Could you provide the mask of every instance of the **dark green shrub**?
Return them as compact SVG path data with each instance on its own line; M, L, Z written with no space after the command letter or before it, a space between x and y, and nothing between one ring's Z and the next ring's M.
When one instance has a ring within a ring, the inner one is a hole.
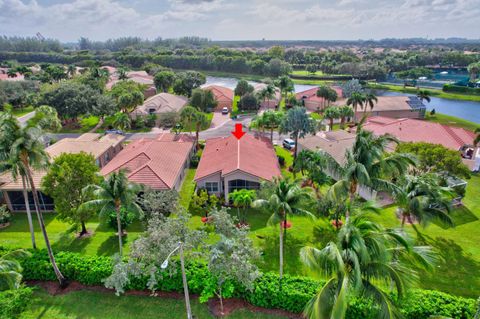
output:
M454 296L438 291L416 289L411 291L400 304L401 311L407 319L428 318L431 316L444 316L454 318L463 319L472 318L475 311L475 300Z
M23 287L15 290L9 290L0 292L0 319L12 319L19 318L21 314L25 311L31 299L32 295L32 288Z
M152 128L156 126L157 116L156 114L151 114L147 115L145 122L146 127Z
M255 306L282 309L296 313L302 312L305 305L316 293L325 282L310 278L285 275L280 289L278 274L269 272L262 275L255 283L253 291L248 291L233 282L231 296L243 298ZM472 318L475 311L475 300L459 297L436 291L414 289L398 305L406 319L427 319L431 316L444 316L461 319ZM59 268L69 280L76 281L86 285L103 285L103 279L107 278L112 272L112 261L110 257L96 256L89 257L74 253L66 252L57 252L56 257ZM55 275L50 264L46 250L32 251L32 256L22 261L24 280L56 280ZM208 289L214 279L210 274L207 267L203 262L191 261L186 264L187 277L190 293L199 294ZM375 318L376 309L371 300L360 298L351 298L346 318L351 319L365 319ZM182 292L183 288L180 270L171 276L165 274L159 275L157 290ZM144 277L131 279L128 289L143 290L147 288L148 274ZM0 292L0 314L3 314L2 297ZM0 247L0 255L6 251Z
M120 210L120 218L121 226L122 230L124 230L130 225L131 225L135 218L135 214L132 213L127 211L122 207ZM115 211L113 211L109 213L108 218L108 224L112 229L116 230L118 229L117 220L117 215Z
M3 224L9 223L11 220L11 214L6 205L2 205L1 207L0 205L0 225Z
M283 167L285 166L285 158L281 155L277 155L278 161L280 166Z

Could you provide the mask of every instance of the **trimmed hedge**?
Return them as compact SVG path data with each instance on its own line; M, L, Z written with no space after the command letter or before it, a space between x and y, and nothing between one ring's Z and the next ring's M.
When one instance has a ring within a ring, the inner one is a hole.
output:
M11 290L0 292L0 319L14 319L19 317L25 310L31 298L32 294L32 289L23 287L15 290Z
M461 93L465 93L475 95L480 95L480 88L475 88L464 86L448 84L444 84L443 89L444 92Z
M235 284L232 296L243 298L255 306L282 309L296 313L301 313L305 305L315 294L324 282L305 277L298 277L285 275L280 289L278 273L265 273L255 282L253 291L247 291L242 287ZM447 316L453 318L465 319L472 318L475 311L475 300L459 297L436 291L414 289L400 302L399 306L406 319L426 319L433 315ZM57 252L56 259L59 267L65 276L70 280L74 280L86 285L103 285L103 280L112 273L112 263L111 258L98 256L90 257L68 252ZM22 261L24 269L23 275L26 280L56 280L45 249L32 252L32 256ZM187 263L187 276L190 293L201 294L213 279L204 263L195 261ZM370 300L353 298L348 309L347 318L354 319L374 318L376 314L375 307ZM161 291L173 291L182 292L183 288L180 270L173 276L165 276L159 281L157 289ZM127 289L144 290L149 277L132 279Z

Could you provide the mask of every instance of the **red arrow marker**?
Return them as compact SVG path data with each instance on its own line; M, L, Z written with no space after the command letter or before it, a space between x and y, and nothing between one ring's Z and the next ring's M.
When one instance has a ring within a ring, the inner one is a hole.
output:
M231 132L233 136L234 135L239 141L246 133L242 131L244 130L243 129L242 124L238 123L236 124L235 125L235 131Z

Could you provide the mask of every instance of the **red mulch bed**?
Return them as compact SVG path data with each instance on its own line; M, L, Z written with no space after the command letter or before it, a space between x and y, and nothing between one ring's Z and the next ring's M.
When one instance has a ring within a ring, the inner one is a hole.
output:
M75 281L70 282L66 288L60 288L58 282L54 281L35 281L27 281L27 285L32 286L37 286L43 289L53 296L60 295L82 290L106 293L111 293L114 291L103 286L88 286ZM224 311L223 316L228 315L238 310L245 309L255 313L262 313L279 316L286 317L290 319L298 319L305 318L300 314L296 314L278 309L268 309L254 306L242 299L237 298L223 299ZM132 290L126 291L125 295L146 296L152 296L161 298L182 299L184 298L183 293L173 292L156 292L152 295L151 291L143 290ZM210 313L216 317L222 317L220 309L220 303L218 298L213 298L209 300L208 305ZM190 296L194 298L198 298L198 296L190 294Z

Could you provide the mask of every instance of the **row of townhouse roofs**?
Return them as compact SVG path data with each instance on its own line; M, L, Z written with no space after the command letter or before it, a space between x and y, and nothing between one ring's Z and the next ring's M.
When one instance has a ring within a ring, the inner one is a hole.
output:
M144 185L154 190L180 190L192 157L196 150L194 137L187 134L162 133L154 138L143 138L124 144L124 135L87 133L75 138L65 138L50 146L46 150L52 160L60 154L86 152L94 156L102 174L106 176L116 171L125 170L130 181ZM198 188L205 189L211 193L228 198L228 194L237 189L258 189L263 181L269 181L281 176L281 172L275 150L270 140L264 137L246 134L239 140L233 136L207 139L194 179ZM474 133L464 129L413 119L397 119L381 117L370 117L363 127L379 135L389 133L404 142L425 142L442 145L463 155L465 163L473 170L480 170L480 150L472 145ZM355 139L355 133L342 130L318 133L299 140L298 149L322 150L332 155L339 163L343 163L346 150L352 147ZM0 177L0 190L3 194L3 198L11 211L26 211L22 191L21 180L13 180L9 172L5 172ZM40 192L43 210L50 211L54 208L52 199ZM34 180L37 185L41 185L41 181L47 171L34 171Z

